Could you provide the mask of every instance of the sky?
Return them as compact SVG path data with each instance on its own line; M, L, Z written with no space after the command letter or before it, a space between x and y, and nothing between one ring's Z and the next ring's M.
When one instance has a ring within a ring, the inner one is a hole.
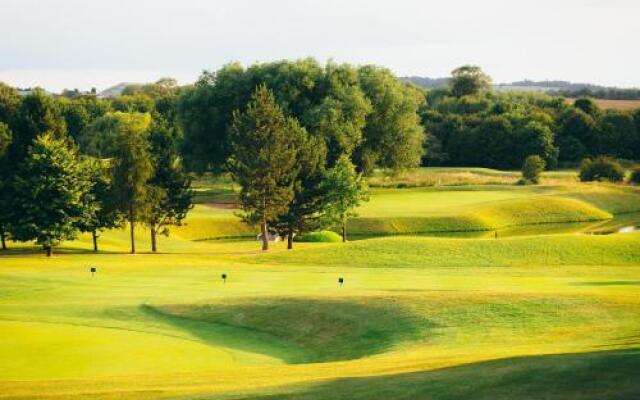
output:
M497 82L509 82L526 78L536 80L557 79L624 87L640 87L640 54L638 50L640 1L632 0L357 0L0 0L0 81L19 87L39 86L52 91L77 88L84 90L95 87L101 90L120 82L149 82L165 76L175 77L182 84L193 82L203 70L214 70L229 62L238 61L245 65L276 60L314 57L318 60L383 65L402 76L413 75L433 77L448 76L453 69L464 64L478 64Z

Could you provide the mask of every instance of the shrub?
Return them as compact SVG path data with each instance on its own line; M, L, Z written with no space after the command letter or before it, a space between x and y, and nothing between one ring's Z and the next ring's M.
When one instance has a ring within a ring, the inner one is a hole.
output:
M538 155L529 155L526 159L522 167L522 178L525 180L535 184L539 183L539 179L541 174L544 170L546 164L544 160Z
M629 178L629 183L636 185L640 185L640 166L638 167L636 167L632 172Z
M624 179L625 172L619 163L605 156L600 156L593 159L583 159L581 163L579 176L581 181L604 181L619 182Z
M296 241L301 242L327 242L325 243L334 242L342 242L342 237L338 234L332 231L320 231L318 232L312 232L301 235L296 237Z

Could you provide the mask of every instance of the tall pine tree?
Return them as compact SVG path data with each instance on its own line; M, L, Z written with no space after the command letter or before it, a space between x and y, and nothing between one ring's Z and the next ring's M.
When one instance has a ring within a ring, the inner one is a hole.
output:
M269 247L269 224L285 213L294 195L293 187L299 170L297 163L297 137L304 134L304 130L295 119L285 117L284 113L276 103L273 94L262 84L256 90L244 112L235 112L231 132L233 155L230 161L230 168L233 179L241 186L240 199L246 222L260 224L262 239L262 249L266 251Z

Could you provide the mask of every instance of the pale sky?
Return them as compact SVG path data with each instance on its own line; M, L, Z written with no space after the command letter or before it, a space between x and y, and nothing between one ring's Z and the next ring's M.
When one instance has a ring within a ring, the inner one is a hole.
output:
M640 22L640 1L632 0L351 0L0 0L0 81L21 87L40 86L53 91L69 88L87 89L93 86L102 89L122 81L137 82L153 81L163 76L173 76L183 83L192 82L203 69L213 70L231 61L239 61L246 65L256 62L312 56L323 62L329 59L357 64L376 64L386 66L399 75L446 76L458 65L479 64L497 83L525 79L558 79L617 86L640 86Z

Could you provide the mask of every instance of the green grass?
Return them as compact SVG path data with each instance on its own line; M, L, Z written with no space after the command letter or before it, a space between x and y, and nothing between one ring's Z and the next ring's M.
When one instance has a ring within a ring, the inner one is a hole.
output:
M327 243L334 243L342 241L342 237L335 232L331 231L321 231L315 232L306 233L302 235L296 237L295 240L299 242L311 242L320 243L318 242Z
M275 243L268 254L262 253L253 228L242 225L232 209L219 207L221 198L234 198L228 182L211 179L197 184L214 204L199 204L184 224L159 240L160 254L149 254L148 231L138 228L139 247L145 254L128 255L127 230L106 231L99 240L103 251L93 255L89 235L61 245L49 260L33 245L9 243L12 249L0 255L0 399L87 399L112 400L288 398L303 399L514 399L632 399L640 397L637 377L640 372L640 233L597 235L575 233L637 224L637 189L601 184L577 184L535 187L497 186L471 186L444 188L374 189L371 201L349 225L368 236L442 231L455 237L393 236L342 243L328 242L296 242L293 251L286 251L286 243ZM95 277L89 273L89 265L99 268ZM253 237L249 240L227 239L234 236ZM470 231L483 237L464 237Z

